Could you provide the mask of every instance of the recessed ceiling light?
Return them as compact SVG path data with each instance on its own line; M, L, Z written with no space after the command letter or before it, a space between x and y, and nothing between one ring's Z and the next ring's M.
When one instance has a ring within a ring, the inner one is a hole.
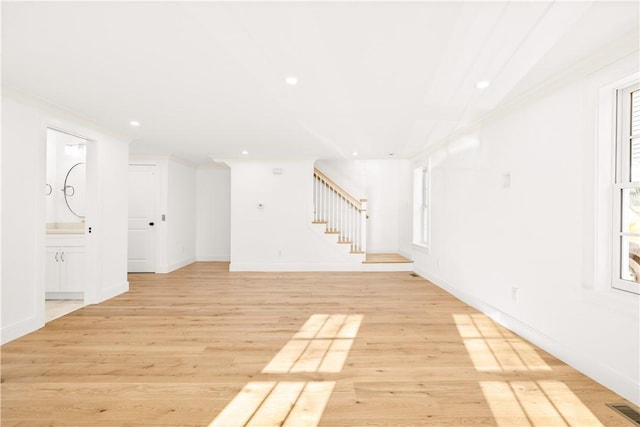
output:
M240 153L243 155L248 155L248 151L246 150L244 150Z
M285 82L289 85L293 85L291 86L297 85L298 81L298 78L295 76L287 76L285 80Z
M490 82L485 80L483 81L479 81L476 85L477 88L480 89L484 89L490 86Z
M355 151L351 154L354 156L358 156L358 152L356 151Z
M137 127L141 125L140 124L138 121L130 121L130 125L133 126Z

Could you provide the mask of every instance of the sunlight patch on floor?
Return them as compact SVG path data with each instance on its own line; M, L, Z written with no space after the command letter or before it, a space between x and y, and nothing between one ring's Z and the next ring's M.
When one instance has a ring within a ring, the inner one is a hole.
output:
M254 426L264 427L279 426L290 426L303 427L316 426L319 422L335 384L332 380L321 382L252 382L246 385L218 416L210 423L209 427Z
M341 372L362 320L363 315L327 314L314 314L308 320L293 337L280 351L263 370L262 373L306 373L317 372L332 373Z
M499 427L537 426L552 427L559 426L582 427L602 427L601 423L573 392L561 381L486 381L480 383L481 389Z
M335 338L355 338L359 329L363 316L359 314L346 315L344 314L313 314L293 337L293 339Z
M465 314L454 314L453 317L466 349L477 371L487 372L528 371L550 371L551 369L537 353L531 345L505 329L498 326L489 318L480 314L469 315Z
M310 427L318 425L335 385L335 381L306 382L302 381L249 382L211 423L208 427L233 426L253 426L266 427L277 426ZM289 342L287 342L266 367L262 370L263 374L310 373L318 372L327 373L339 373L342 369L363 319L363 315L330 314L313 314L305 323Z

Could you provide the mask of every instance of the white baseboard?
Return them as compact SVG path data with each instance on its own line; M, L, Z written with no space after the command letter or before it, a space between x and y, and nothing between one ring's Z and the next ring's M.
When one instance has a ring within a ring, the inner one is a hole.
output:
M179 269L191 264L196 261L195 257L189 257L169 265L168 266L166 273L170 273L171 272Z
M576 352L569 349L562 343L537 330L491 305L475 297L457 289L439 277L420 269L414 269L415 272L460 300L485 314L501 325L512 331L560 360L637 405L640 405L640 381L617 372L586 354Z
M7 326L2 327L0 342L4 344L28 334L42 328L45 324L44 319L38 319L36 315Z
M329 271L348 271L352 272L381 271L413 271L413 263L388 263L364 264L360 261L355 263L345 264L295 263L272 263L268 264L264 263L244 263L230 262L229 271L236 272L306 272Z
M84 293L82 292L45 292L45 298L46 300L55 299L72 299L83 300L84 298Z
M129 281L125 281L120 283L115 284L105 289L100 289L98 292L97 301L86 301L87 304L97 304L119 295L123 293L128 292L129 288Z
M261 272L302 272L325 271L358 271L356 266L349 264L324 264L302 263L244 263L230 262L229 271Z
M196 262L229 262L230 260L230 255L226 254L228 255L197 255L196 258Z

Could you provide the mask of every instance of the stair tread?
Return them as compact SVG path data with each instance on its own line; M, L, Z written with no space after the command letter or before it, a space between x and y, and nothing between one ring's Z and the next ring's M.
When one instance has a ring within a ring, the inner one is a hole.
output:
M399 254L391 253L367 253L365 259L366 260L362 262L366 264L385 263L412 263L414 262Z

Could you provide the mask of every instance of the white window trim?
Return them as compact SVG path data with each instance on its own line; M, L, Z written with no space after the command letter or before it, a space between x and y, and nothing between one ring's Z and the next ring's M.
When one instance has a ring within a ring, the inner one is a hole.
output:
M611 284L614 289L630 292L638 295L640 285L637 283L618 278L621 259L621 246L618 238L626 236L637 236L637 234L631 233L620 232L621 224L621 212L619 208L622 202L621 194L623 189L632 189L640 186L640 182L630 182L628 183L615 183L613 186L613 222L614 226L612 232L611 246L612 248L612 267Z
M414 185L419 187L414 189L414 218L413 245L419 248L429 250L431 245L431 163L429 157L426 163L414 169ZM426 230L423 229L424 223L424 216L426 212L427 218L427 226ZM427 189L426 199L425 201L424 192L425 184ZM419 173L420 178L418 183L417 175Z
M595 170L593 207L595 215L593 232L594 237L593 246L592 270L586 269L587 276L583 276L583 289L597 291L596 302L610 301L613 307L618 307L622 304L635 310L637 306L635 300L638 295L613 288L611 281L614 266L613 249L613 217L614 209L613 185L615 181L617 117L617 91L640 81L640 73L636 72L625 77L594 89L597 91L597 112L596 142L593 165Z
M633 91L638 89L639 82L635 80L627 84L616 87L614 123L616 131L614 141L615 145L614 154L615 168L614 173L612 209L612 231L610 243L612 250L611 283L612 289L640 294L640 284L620 278L621 258L621 250L620 238L626 236L638 236L634 233L621 232L622 226L622 190L640 187L640 182L630 182L628 166L622 166L631 162L629 156L623 149L628 143L629 135L624 129L630 126L629 118L620 116L620 111L632 111L627 99L621 98L620 94L628 95Z

